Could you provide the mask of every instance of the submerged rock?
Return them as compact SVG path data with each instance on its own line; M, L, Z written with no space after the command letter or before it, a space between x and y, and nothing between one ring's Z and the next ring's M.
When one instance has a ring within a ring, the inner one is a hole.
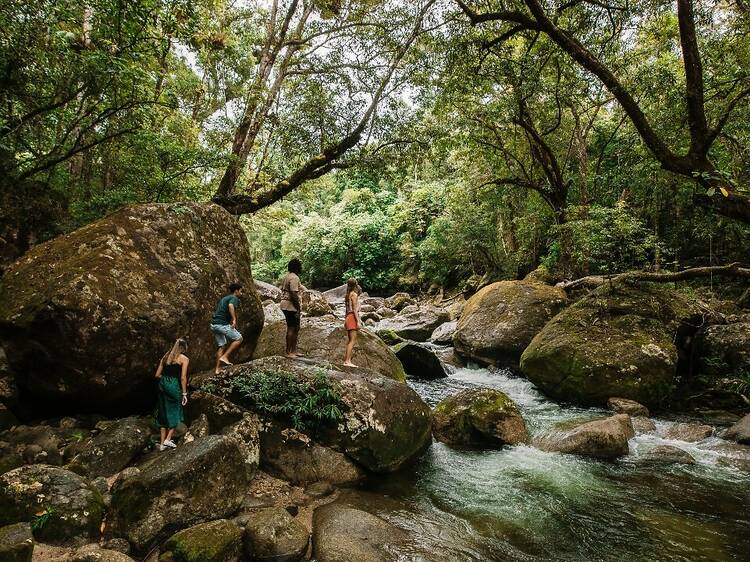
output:
M126 469L112 486L112 520L115 531L121 536L125 536L137 550L143 551L156 541L183 527L231 515L240 507L249 482L243 452L235 439L227 436L210 435L180 446L176 450L163 453L141 469Z
M707 438L713 435L714 430L712 426L708 425L691 423L678 423L668 427L664 433L664 438L689 442L696 442Z
M292 359L276 356L256 360L246 364L236 365L215 376L209 377L203 382L223 388L231 387L232 380L239 381L251 378L257 373L273 373L290 374L300 380L311 380L317 375L323 375L339 390L343 405L343 418L336 423L324 421L310 434L312 438L321 444L343 452L369 470L376 472L388 472L396 470L404 463L422 452L431 442L430 430L431 418L429 408L414 390L404 384L363 369L352 369L344 371L333 365L319 361ZM255 406L243 392L230 391L226 398L251 410ZM289 421L279 417L280 422Z
M644 464L695 464L695 459L686 451L677 447L666 445L661 445L648 448L645 452L640 454L638 458L638 462Z
M471 388L442 400L435 408L433 414L433 434L437 440L453 445L490 446L500 447L507 444L513 445L528 442L528 433L524 421L516 404L503 392L493 389L477 389Z
M218 299L225 294L229 282L240 281L246 285L238 316L244 343L235 359L250 357L263 323L262 308L253 283L248 245L241 225L222 208L212 204L178 203L141 205L124 208L78 230L36 246L7 270L0 285L0 323L3 327L3 344L20 387L28 396L36 398L40 409L46 405L61 410L120 408L131 410L153 400L154 371L160 357L171 347L176 336L189 337L191 370L207 369L213 365L215 345L208 325Z
M625 414L618 414L608 418L586 422L567 430L557 430L539 439L537 444L540 449L605 459L612 459L627 455L629 451L628 440L635 435L629 416Z
M411 342L403 342L394 346L393 350L400 361L407 375L418 378L431 379L444 378L448 376L444 366L433 350L422 344Z
M103 498L97 490L77 474L62 468L44 465L34 465L17 468L0 476L0 526L20 522L38 521L34 534L38 540L54 544L66 542L86 542L90 539L98 539L104 508Z
M250 560L261 562L296 562L304 559L307 552L309 541L309 533L306 527L290 515L284 508L272 507L254 512L249 517L246 524L244 538L245 552Z
M651 433L656 431L656 424L650 419L646 417L640 416L636 416L631 418L631 422L635 432L638 434Z
M611 396L635 400L649 407L657 407L672 395L676 384L678 352L675 342L682 322L689 320L698 311L678 293L664 288L645 285L636 287L624 283L608 284L592 292L556 316L534 338L521 357L521 370L540 390L552 398L587 405L603 406Z
M453 339L454 345L459 354L485 364L515 367L524 350L550 319L567 305L567 296L562 289L541 284L522 281L501 281L484 287L468 300L457 326Z
M725 439L731 440L746 445L750 445L750 414L747 414L739 421L730 427L722 436Z
M318 562L397 562L399 544L405 540L406 536L404 532L376 516L360 510L335 504L330 504L315 510L313 524L313 555Z
M0 527L0 559L4 562L31 562L34 548L34 539L32 533L31 525L27 522L23 522Z
M171 557L167 559L175 562L233 562L238 561L242 545L242 531L235 523L222 519L200 524L183 530L175 534L165 543L160 561L164 557L164 553L168 553Z
M330 317L312 318L302 318L297 350L306 357L333 362L343 362L347 339L347 334L342 321ZM361 330L353 354L353 362L362 367L398 381L405 381L405 376L403 367L391 349L379 338L368 330ZM254 354L254 359L273 356L285 356L285 344L286 324L282 321L269 324L263 331Z

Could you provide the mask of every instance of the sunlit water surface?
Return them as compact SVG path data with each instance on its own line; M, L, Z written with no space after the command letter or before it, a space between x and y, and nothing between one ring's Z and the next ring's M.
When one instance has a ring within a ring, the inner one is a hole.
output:
M410 544L398 552L403 561L506 561L750 561L750 475L719 463L722 457L743 455L742 450L714 437L695 443L661 439L658 435L673 422L657 420L657 433L637 436L630 441L630 454L617 462L603 462L543 451L525 445L496 450L456 450L436 442L415 466L367 485L369 490L346 492L345 499L386 519L409 532ZM455 371L447 380L408 382L430 405L465 388L476 386L497 388L507 393L520 406L532 437L562 421L607 415L604 410L564 407L545 399L528 381L504 371L466 368ZM669 444L687 450L698 462L694 465L638 465L639 452L654 444Z

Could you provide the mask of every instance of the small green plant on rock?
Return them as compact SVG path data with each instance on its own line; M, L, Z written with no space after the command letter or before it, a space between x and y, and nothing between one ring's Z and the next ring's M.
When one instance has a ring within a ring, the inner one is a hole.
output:
M258 371L247 377L236 377L208 383L202 387L204 391L226 397L253 408L258 412L278 417L288 418L297 430L306 431L326 422L336 422L343 417L343 402L337 385L329 380L324 370L319 368L307 376L302 377L286 371Z
M47 505L43 510L37 513L34 517L31 522L31 526L33 531L37 531L42 529L46 524L49 520L51 516L55 513L54 507Z

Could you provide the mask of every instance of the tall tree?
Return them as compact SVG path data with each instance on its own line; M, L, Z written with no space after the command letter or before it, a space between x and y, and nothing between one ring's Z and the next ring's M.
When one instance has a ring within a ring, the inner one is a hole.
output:
M695 202L725 216L750 223L750 196L738 188L734 178L726 177L725 171L718 169L711 155L712 148L735 112L750 97L750 69L740 65L728 68L713 64L711 79L711 105L707 102L705 73L697 27L698 18L693 0L677 0L678 32L684 83L682 96L688 124L684 136L671 143L667 134L657 129L639 101L646 92L639 90L618 75L616 61L606 59L606 40L627 43L628 28L636 27L645 14L641 3L607 3L585 0L551 4L537 0L525 0L499 3L498 8L478 11L462 0L455 0L474 26L500 21L496 34L498 42L523 31L544 34L583 68L598 78L617 100L650 151L664 169L695 181L706 190L695 198ZM707 35L725 34L724 48L731 33L714 24L715 10L722 10L720 3L707 2L704 29ZM585 41L595 35L594 45L586 46ZM593 23L596 34L586 33Z

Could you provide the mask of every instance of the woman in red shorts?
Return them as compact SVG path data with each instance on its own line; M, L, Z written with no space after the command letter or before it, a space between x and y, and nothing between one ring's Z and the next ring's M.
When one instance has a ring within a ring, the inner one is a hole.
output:
M347 331L348 337L343 365L357 367L352 362L352 357L353 349L357 339L358 332L361 327L359 296L361 289L356 279L350 278L347 283L347 289L345 301L346 311L345 322L344 326Z

